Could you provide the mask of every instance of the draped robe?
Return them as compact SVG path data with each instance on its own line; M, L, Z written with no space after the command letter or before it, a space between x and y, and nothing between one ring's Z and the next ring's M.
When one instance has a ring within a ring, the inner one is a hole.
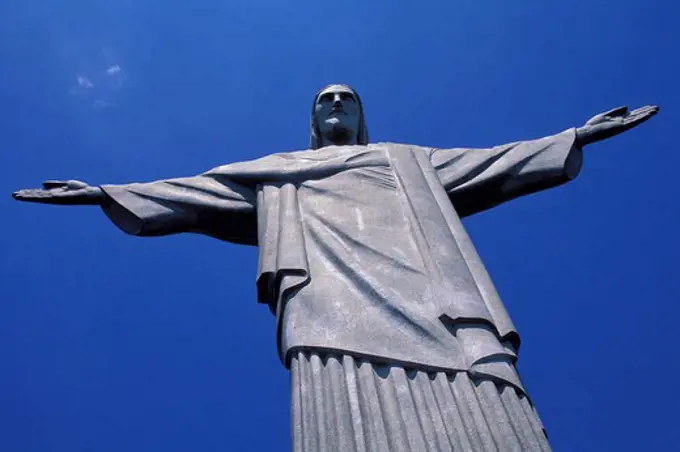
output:
M310 349L436 372L464 372L507 384L525 393L514 366L520 338L459 219L516 197L558 185L576 177L581 165L581 150L575 144L574 128L553 136L484 149L439 149L390 143L377 143L364 146L329 146L318 149L276 154L254 160L221 166L194 177L102 187L108 198L102 209L115 224L128 234L149 236L188 232L205 234L226 241L259 247L257 286L259 302L267 304L277 317L279 355L287 367L297 351Z

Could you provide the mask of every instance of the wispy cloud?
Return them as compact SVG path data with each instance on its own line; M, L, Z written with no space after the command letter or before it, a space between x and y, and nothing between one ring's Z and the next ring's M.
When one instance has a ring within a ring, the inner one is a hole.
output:
M106 81L108 88L113 89L120 89L123 85L126 80L126 75L120 65L115 64L108 67L105 71Z
M114 75L122 73L122 70L120 66L118 65L111 65L106 71L106 73L110 76L114 76Z
M94 86L90 79L81 75L77 75L77 83L80 87L87 88L93 88Z
M118 104L116 92L122 88L126 80L126 74L122 67L118 64L109 64L108 66L86 74L82 73L76 74L76 84L68 90L72 95L76 95L88 101L96 109L102 109L116 106Z

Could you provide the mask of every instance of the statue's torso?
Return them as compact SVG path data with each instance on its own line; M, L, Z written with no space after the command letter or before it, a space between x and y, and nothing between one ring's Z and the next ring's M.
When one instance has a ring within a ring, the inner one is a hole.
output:
M434 173L428 175L427 149L382 143L366 147L342 148L345 166L321 177L298 180L296 194L310 280L287 298L280 320L280 347L283 355L298 347L313 347L338 350L395 361L435 368L467 370L471 363L466 347L457 336L454 323L442 318L470 321L473 317L478 324L477 339L481 346L497 352L506 352L491 329L480 324L492 322L453 236L447 217L441 210L446 206L448 215L456 215L446 198L444 206ZM326 151L329 159L338 160L337 148L325 148L318 151L308 151L313 159L323 163ZM304 158L307 152L296 154Z

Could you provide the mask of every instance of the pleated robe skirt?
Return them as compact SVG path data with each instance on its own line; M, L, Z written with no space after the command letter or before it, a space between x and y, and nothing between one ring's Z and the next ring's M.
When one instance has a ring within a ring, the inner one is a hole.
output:
M550 451L543 426L533 406L524 394L519 393L515 388L486 379L472 380L466 372L448 373L409 369L392 365L382 365L344 355L320 354L308 351L297 351L291 362L291 412L293 452L361 452L490 451Z

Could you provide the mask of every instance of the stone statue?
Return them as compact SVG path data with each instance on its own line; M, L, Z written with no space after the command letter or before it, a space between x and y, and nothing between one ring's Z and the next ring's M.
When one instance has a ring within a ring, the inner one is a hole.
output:
M635 127L657 113L658 107L649 106L630 111L623 106L593 117L585 125L544 138L483 149L439 149L392 143L370 143L359 94L346 85L330 85L316 94L311 111L311 137L309 150L276 154L255 160L224 165L196 176L143 183L94 187L78 181L46 181L41 189L20 190L12 196L21 201L70 205L99 205L114 224L130 235L151 236L192 232L259 248L258 301L267 304L277 319L279 356L291 373L293 451L319 451L550 450L545 431L515 369L520 339L460 219L514 198L565 183L580 173L583 147Z

